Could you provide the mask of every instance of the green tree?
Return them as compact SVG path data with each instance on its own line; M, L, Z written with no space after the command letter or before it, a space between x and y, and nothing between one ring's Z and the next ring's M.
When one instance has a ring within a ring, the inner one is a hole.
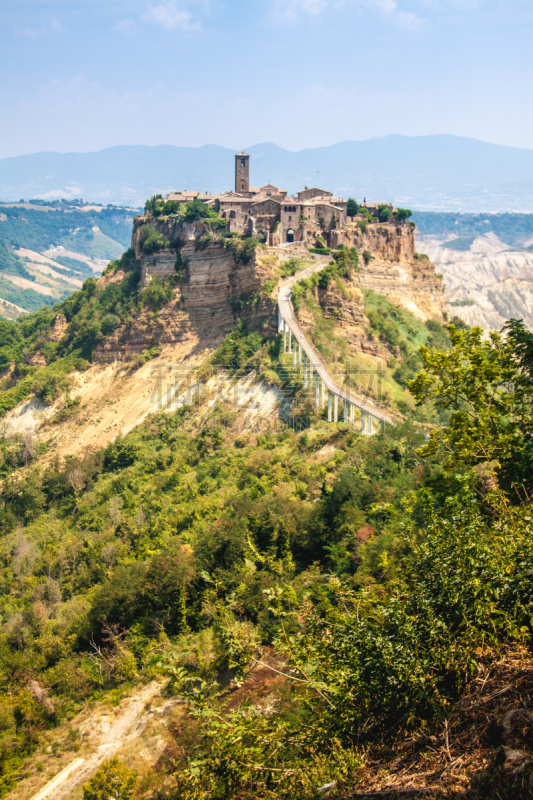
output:
M359 204L353 198L349 198L347 204L347 215L352 218L359 213Z
M453 325L448 326L453 348L444 352L421 347L424 369L413 381L407 383L419 406L429 400L439 409L447 409L452 412L448 426L431 431L430 442L420 451L422 455L442 454L448 467L485 465L505 491L521 498L531 496L533 487L533 334L526 329L522 321L511 320L501 333L491 332L488 339L484 339L483 330L478 327L468 330L459 330Z
M398 221L404 221L411 217L412 215L412 211L408 209L400 208L398 208L395 213L396 217Z
M83 786L83 800L129 800L133 797L137 782L137 772L130 769L121 763L118 758L113 758L102 765L92 779Z
M159 202L163 200L162 194L156 194L146 201L144 208L145 213L155 216Z
M380 222L388 222L391 217L391 211L389 207L385 204L378 205L378 217Z
M209 212L210 210L205 203L197 198L194 198L193 200L186 204L185 219L188 222L193 222L210 216Z

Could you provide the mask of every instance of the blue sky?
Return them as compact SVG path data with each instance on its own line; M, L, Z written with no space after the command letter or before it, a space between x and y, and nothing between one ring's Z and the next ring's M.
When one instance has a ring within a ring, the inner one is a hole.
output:
M408 135L451 133L509 145L533 148L533 68L532 39L533 2L527 0L250 0L3 0L0 10L0 47L3 79L0 91L0 157L50 150L64 152L97 150L117 144L169 144L195 146L213 143L237 149L268 140L293 150L396 133Z

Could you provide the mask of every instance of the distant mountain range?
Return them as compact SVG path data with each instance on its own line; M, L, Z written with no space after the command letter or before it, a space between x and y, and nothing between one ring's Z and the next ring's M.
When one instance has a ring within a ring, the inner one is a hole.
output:
M362 141L348 141L326 147L291 152L271 143L250 146L252 185L263 185L269 181L293 193L307 185L327 188L344 197L384 201L421 210L474 211L533 211L533 150L514 148L451 135L437 135L414 137L393 135ZM139 146L118 146L92 153L40 153L0 160L0 201L36 198L81 197L95 202L140 206L151 194L186 189L218 192L233 188L233 150L214 145L196 148L162 145L157 147Z

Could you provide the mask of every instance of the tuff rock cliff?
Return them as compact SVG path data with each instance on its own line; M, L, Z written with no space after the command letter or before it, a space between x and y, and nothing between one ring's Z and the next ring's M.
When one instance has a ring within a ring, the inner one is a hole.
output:
M149 218L145 216L136 218L132 238L136 267L140 272L140 290L147 288L154 279L173 282L172 299L156 314L147 309L129 323L119 329L97 348L96 357L98 361L124 360L150 347L187 343L199 349L216 345L232 328L239 318L246 317L251 326L273 333L277 330L276 292L263 292L265 283L279 278L279 263L293 256L313 259L304 246L273 248L259 247L247 255L239 253L240 241L209 233L203 221L187 223L168 218ZM429 260L415 253L414 228L408 224L370 224L365 231L352 225L344 232L339 232L334 243L357 248L360 255L358 272L352 280L352 298L343 297L335 287L320 295L326 313L334 314L355 348L365 352L376 352L376 345L364 339L365 321L361 290L370 289L413 312L420 319L434 318L443 321L444 301L442 282ZM148 255L142 250L142 231L149 224L164 240L173 244ZM125 273L118 271L101 279L102 284L122 281Z

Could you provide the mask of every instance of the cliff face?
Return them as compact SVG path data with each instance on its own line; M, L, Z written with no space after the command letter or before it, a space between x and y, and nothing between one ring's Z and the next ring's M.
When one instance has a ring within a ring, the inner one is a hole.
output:
M272 254L282 258L290 254L290 247L267 251L259 247L248 259L243 260L231 246L239 244L214 235L209 242L203 221L185 223L169 218L140 217L135 220L131 244L141 273L140 288L145 289L154 278L175 280L172 299L156 314L148 310L142 311L133 321L114 332L96 351L98 361L127 359L153 346L185 344L190 348L214 347L231 331L239 317L246 315L250 325L274 333L276 329L276 303L261 292L262 284L273 277ZM370 289L389 298L392 302L408 309L421 319L443 319L444 299L442 284L429 260L415 256L414 228L408 224L373 224L365 230L350 225L347 231L334 233L334 243L357 248L359 255L359 271L350 284L351 299L342 296L335 287L320 293L320 302L327 314L336 317L354 347L362 352L379 353L380 347L366 338L362 290ZM147 225L174 245L147 255L142 247L143 226ZM120 281L124 274L117 272L101 281ZM309 254L302 248L299 257ZM364 259L365 252L371 256Z
M368 226L366 231L351 225L346 232L335 233L334 245L343 244L347 247L355 247L359 254L359 270L353 273L352 278L344 281L344 290L332 280L327 289L315 288L314 293L315 301L328 319L335 321L334 335L347 342L351 356L362 354L387 361L392 349L368 335L369 322L364 311L364 290L371 290L386 297L394 304L405 308L421 320L434 319L444 322L445 302L442 278L436 275L434 266L428 258L415 253L414 228L408 224L378 224ZM297 314L308 335L312 338L315 322L309 310L304 305ZM401 355L397 347L393 354L400 359Z
M142 217L136 219L132 239L132 246L141 275L140 289L146 288L156 276L161 280L176 278L172 299L156 315L148 310L144 311L129 324L119 329L98 348L95 356L97 360L122 360L151 347L186 343L193 348L214 347L232 330L239 316L246 315L251 326L274 331L276 319L274 302L260 293L262 283L269 278L269 268L263 263L264 249L256 250L245 263L235 255L231 248L222 246L224 242L216 239L209 243L198 246L199 239L206 233L202 222L179 224L173 221L149 220L152 227L167 239L181 244L175 248L166 248L149 255L143 254L140 243L140 229L148 220ZM121 273L115 273L116 279L121 280Z
M370 289L389 298L393 303L406 308L421 319L435 318L440 321L444 320L445 304L442 277L436 276L434 266L429 259L420 257L416 254L414 228L411 224L384 223L368 225L365 230L351 224L346 231L335 234L334 245L343 244L348 247L356 247L359 253L359 274L357 285L359 289ZM362 255L365 251L372 256L367 262Z

